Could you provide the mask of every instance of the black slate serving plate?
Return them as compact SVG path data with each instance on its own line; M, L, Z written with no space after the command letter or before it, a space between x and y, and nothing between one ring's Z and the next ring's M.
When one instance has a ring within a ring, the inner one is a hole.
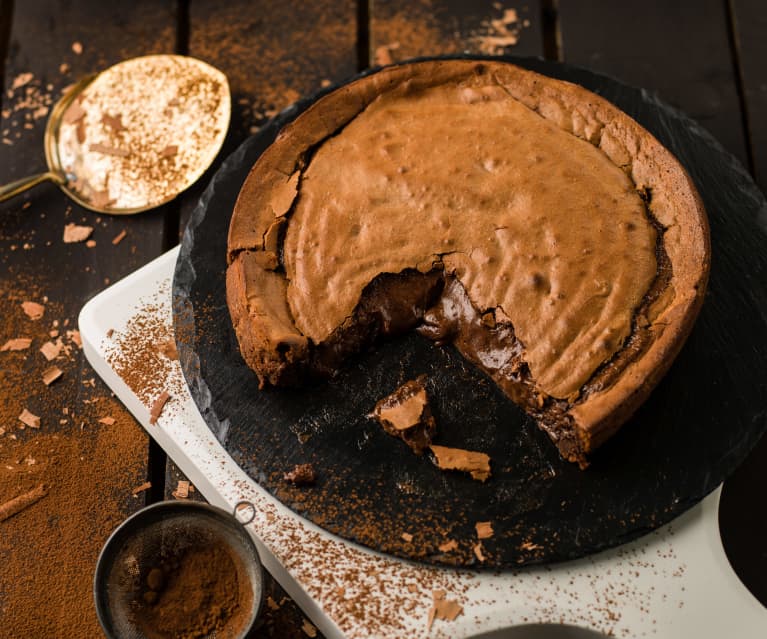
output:
M477 564L475 522L492 521L495 535L483 542L484 566L500 568L575 558L627 542L671 520L707 495L741 462L767 427L767 203L744 169L699 125L644 91L580 68L540 60L505 58L527 68L579 84L607 98L646 127L681 160L698 187L710 218L713 256L709 288L699 320L672 369L634 417L596 455L586 472L560 459L553 445L531 420L450 347L439 347L413 334L387 342L353 360L334 380L309 388L259 390L257 379L241 359L225 302L226 235L233 205L249 169L281 128L308 107L318 96L299 102L278 116L228 158L205 191L183 238L173 285L175 327L182 367L193 396L209 426L243 470L291 509L335 534L395 556L427 562L460 565ZM403 382L425 373L439 432L437 443L486 452L492 457L493 477L484 485L461 474L440 471L366 417L376 401ZM284 482L282 473L303 462L313 463L320 477L314 488L295 488ZM459 541L458 550L441 554L437 547L449 538Z

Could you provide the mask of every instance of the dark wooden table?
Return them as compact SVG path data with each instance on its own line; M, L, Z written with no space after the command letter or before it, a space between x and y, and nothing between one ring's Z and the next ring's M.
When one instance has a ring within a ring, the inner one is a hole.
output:
M653 92L699 121L749 170L764 191L767 183L767 9L760 0L702 0L698 2L525 1L459 0L340 0L264 2L191 0L108 3L85 0L0 0L0 84L3 88L0 133L0 184L43 169L42 135L49 107L73 80L129 57L152 53L186 53L212 63L228 75L233 94L233 121L221 159L275 112L329 82L339 81L373 64L419 56L462 51L538 56L584 66ZM171 497L180 475L94 375L76 347L62 360L63 378L47 388L38 379L48 364L36 351L5 356L0 369L0 462L7 462L15 447L48 434L77 441L82 481L98 476L99 493L92 498L91 516L77 533L60 532L59 544L37 546L38 533L22 544L0 524L0 561L26 553L43 574L66 553L81 553L83 578L64 581L80 601L92 596L84 589L95 553L114 524L144 503ZM131 217L97 216L75 205L53 186L45 186L0 206L0 315L0 342L28 333L38 348L52 331L72 328L82 304L106 286L174 246L214 168L183 196L158 210ZM767 606L767 521L763 495L767 484L767 439L763 441L736 474L725 483L720 514L722 535L729 557L743 582ZM57 582L40 578L32 568L21 587L0 569L0 635L32 637L44 627L46 636L99 636L93 612L85 614L76 634L56 607L41 605L43 620L32 626L9 601L23 592L43 602ZM271 581L268 594L272 598L259 637L306 637L302 614ZM62 243L62 230L67 221L94 225L95 246ZM47 316L34 325L20 312L20 301L45 301ZM98 454L102 437L111 451L125 439L136 442L113 464ZM41 416L42 428L20 430L16 417L24 407ZM81 504L81 492L60 481L62 496ZM97 421L105 411L117 419L118 432ZM134 498L130 491L148 479L152 488ZM48 510L67 508L66 498L48 502ZM110 241L124 229L128 235L117 245ZM52 525L62 513L50 512L46 525ZM23 512L12 526L26 526Z

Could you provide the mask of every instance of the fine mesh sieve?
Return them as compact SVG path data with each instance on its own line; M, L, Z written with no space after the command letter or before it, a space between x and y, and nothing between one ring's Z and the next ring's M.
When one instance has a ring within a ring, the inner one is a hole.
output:
M166 565L201 549L220 549L225 551L236 573L238 604L229 617L220 619L224 626L204 633L187 633L183 635L200 639L239 639L247 637L255 622L261 605L263 579L262 568L255 545L244 526L255 518L255 507L247 501L236 504L233 515L202 502L163 502L146 507L129 518L113 532L102 550L97 563L94 581L94 593L97 616L108 639L160 639L174 635L166 631L153 629L147 621L147 581L149 573L159 565ZM219 602L207 599L212 614L218 614ZM242 514L246 507L250 511L244 520ZM194 597L190 597L190 607L195 605Z

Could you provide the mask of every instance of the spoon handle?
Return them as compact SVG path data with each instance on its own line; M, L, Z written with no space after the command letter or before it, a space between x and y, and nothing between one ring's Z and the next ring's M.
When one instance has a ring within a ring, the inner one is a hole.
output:
M5 201L37 185L46 181L51 181L59 185L65 184L66 180L60 175L50 171L37 174L20 179L0 187L0 202Z

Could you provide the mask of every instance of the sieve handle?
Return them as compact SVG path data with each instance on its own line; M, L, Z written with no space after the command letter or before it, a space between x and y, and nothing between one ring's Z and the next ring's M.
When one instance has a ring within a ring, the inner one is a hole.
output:
M233 515L238 522L242 525L245 526L254 521L257 513L255 505L251 502L246 500L241 500L236 503L233 510ZM249 518L243 520L240 516L240 511L246 507L250 510Z

